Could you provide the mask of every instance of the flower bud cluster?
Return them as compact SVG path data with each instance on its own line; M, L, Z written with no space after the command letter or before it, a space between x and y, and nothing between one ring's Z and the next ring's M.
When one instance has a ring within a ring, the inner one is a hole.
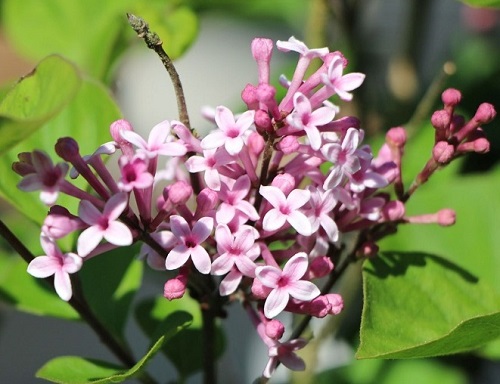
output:
M406 136L404 128L393 128L387 135L387 141L377 157L363 141L364 133L355 117L336 118L340 108L329 101L332 95L349 102L365 77L360 73L344 73L348 62L340 52L329 52L327 48L309 49L294 37L276 44L279 51L299 53L299 59L292 79L279 81L288 90L281 100L276 98L277 91L270 82L270 62L274 43L267 39L254 39L251 50L258 66L259 84L247 84L241 95L248 109L237 116L225 106L217 106L212 115L217 128L201 140L179 121L164 121L153 127L147 139L139 135L127 121L119 120L111 124L112 141L104 144L91 156L82 156L75 141L70 138L60 138L55 151L65 162L54 165L45 153L38 151L21 155L12 168L23 177L18 187L26 191L41 190L40 199L51 208L42 228L42 244L47 254L34 260L27 271L41 278L54 274L57 292L67 301L73 295L69 274L77 272L85 261L111 249L143 241L140 255L153 269L178 271L178 275L164 284L164 296L170 300L181 298L189 287L194 290L201 285L189 283L210 274L217 284L219 296L242 301L259 335L268 348L270 360L263 374L269 378L279 361L292 369L304 369L304 362L293 353L307 343L302 338L280 343L285 327L276 317L283 311L321 317L338 314L343 306L341 295L320 291L318 280L334 273L346 233L369 229L384 223L411 222L405 215L404 203L381 190L393 183L398 197L402 192L401 163ZM468 124L453 116L453 109L460 98L458 91L448 90L443 95L445 109L434 114L433 123L436 128L435 162L441 164L470 149L470 142L478 152L486 147L479 126L492 118L494 110L483 105ZM78 232L77 253L63 254L57 247L56 240L73 232ZM55 204L59 192L71 195L80 201L77 214ZM114 178L100 157L119 153L119 176ZM373 257L379 248L367 238L354 253L360 257ZM67 180L68 163L72 165L71 176L86 178L92 192L79 189ZM425 216L426 222L442 222L447 226L455 220L451 211ZM309 77L305 75L314 60L323 63Z

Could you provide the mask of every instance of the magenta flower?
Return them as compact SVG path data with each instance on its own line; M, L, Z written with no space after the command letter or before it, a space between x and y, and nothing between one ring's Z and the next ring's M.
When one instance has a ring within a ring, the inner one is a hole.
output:
M154 178L148 171L148 165L146 160L139 156L135 156L131 159L125 156L122 156L119 161L121 177L117 184L119 189L125 192L129 192L135 189L144 189L149 187L153 184Z
M317 150L321 147L321 137L320 132L317 127L324 125L332 121L336 113L335 109L328 107L321 107L312 112L311 104L308 98L299 92L296 92L293 99L294 106L294 110L291 114L287 116L287 121L290 126L298 130L304 130L309 140L312 149Z
M81 269L83 262L80 256L73 253L69 253L63 254L55 242L48 237L41 235L40 239L42 247L46 254L42 256L38 256L29 263L27 270L28 273L37 278L45 278L54 275L54 285L56 292L60 298L66 301L70 300L72 295L72 288L69 274L75 273Z
M348 101L352 100L352 94L348 92L359 87L363 82L365 78L365 75L361 73L351 73L344 75L343 74L345 59L339 54L337 54L330 63L327 74L322 74L322 80L325 85L336 93L343 100Z
M305 252L300 252L290 258L282 270L273 266L263 266L257 267L255 272L257 277L264 286L272 289L264 304L264 313L267 318L273 318L284 310L289 301L290 297L303 301L311 301L320 294L320 290L313 283L304 280L300 280L306 272L308 267L308 259Z
M221 187L220 175L217 168L219 166L225 165L233 161L233 157L228 154L225 150L218 150L212 149L212 150L203 150L203 156L191 156L185 163L187 170L192 173L195 173L204 171L204 179L207 186L212 190L219 191Z
M278 187L270 186L260 186L259 193L274 207L266 213L263 219L263 229L267 231L274 231L280 229L287 222L299 233L305 236L311 235L312 231L311 224L306 216L298 210L308 202L310 198L310 192L307 190L296 189L291 191L286 198L284 194Z
M144 153L149 158L154 158L159 155L170 156L183 156L187 151L184 145L180 143L167 140L171 137L170 133L171 129L170 123L165 120L154 126L150 132L147 143L139 134L130 130L122 130L120 133L124 139L138 147L140 152Z
M128 197L126 193L118 193L110 198L105 205L102 213L91 203L85 199L80 202L78 213L82 221L90 226L80 234L77 243L77 251L80 256L85 256L95 249L103 238L112 244L119 246L124 246L132 244L133 238L131 231L126 225L117 220L128 204Z
M63 183L69 167L66 163L60 163L55 166L49 156L44 152L36 150L31 155L31 159L34 173L29 173L25 175L18 185L18 188L24 191L32 191L41 190L40 195L40 199L45 205L53 205L57 199L60 188Z
M218 148L224 145L225 148L230 155L235 155L239 153L243 147L244 143L244 135L254 122L254 117L255 111L249 110L245 112L236 120L232 112L227 108L223 106L219 106L216 108L215 119L216 123L219 129L207 135L201 142L201 147L204 149L213 149Z
M213 218L208 217L204 217L198 220L190 230L189 223L181 216L173 215L170 220L171 231L180 243L168 253L166 260L166 268L169 270L177 269L184 265L190 257L198 271L204 274L208 274L211 269L211 260L209 254L201 245L208 237L212 231L214 223Z

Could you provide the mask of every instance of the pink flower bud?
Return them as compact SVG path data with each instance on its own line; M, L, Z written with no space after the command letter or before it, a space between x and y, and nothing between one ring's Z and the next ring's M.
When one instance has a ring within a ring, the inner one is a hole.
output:
M373 242L369 241L361 245L359 249L356 254L358 257L365 258L370 258L375 256L378 254L379 248L377 244Z
M295 181L292 175L291 175L287 173L283 173L285 174L280 174L275 177L272 182L271 185L278 188L286 195L288 195L295 187Z
M277 145L277 149L281 151L285 154L290 154L296 152L300 145L299 141L298 141L297 137L293 136L285 136Z
M490 142L485 138L480 138L473 141L474 151L474 152L479 153L485 153L489 152L490 148Z
M403 218L405 214L405 207L404 205L401 201L398 200L394 201L390 201L385 204L382 210L382 216L384 219L384 221L395 221L399 220Z
M433 159L438 163L442 164L446 164L451 161L455 153L455 149L454 146L445 141L439 141L434 147L432 153Z
M110 125L110 133L113 139L118 145L123 154L128 158L132 158L134 155L134 149L131 143L126 140L122 137L121 132L126 131L133 131L133 128L129 122L123 119L119 119L114 122Z
M254 38L251 44L251 48L252 54L254 58L257 62L261 61L265 61L267 62L271 60L273 47L273 41L269 39L263 38Z
M178 181L167 187L168 191L168 197L174 205L178 205L185 204L191 196L193 192L192 188L187 182L183 181Z
M205 214L207 212L214 209L219 200L217 192L209 188L204 188L198 195L196 198L197 203L196 216L198 217Z
M334 315L338 315L342 310L344 305L342 297L338 294L330 293L325 295L325 296L328 300L328 301L331 305L331 309L330 313Z
M255 278L252 285L251 290L252 294L258 299L266 299L269 295L269 294L272 290L272 289L262 284L259 279Z
M85 228L86 224L76 216L72 215L67 209L61 206L55 205L50 208L48 216L46 217L42 226L42 233L53 239L59 239L74 231Z
M434 112L431 118L431 124L438 130L446 130L449 125L451 120L451 116L450 115L447 111L443 110L439 110Z
M406 131L404 128L400 127L394 127L389 130L386 134L386 142L390 145L396 147L401 148L405 145L407 138Z
M250 84L247 84L243 90L241 94L241 98L245 103L247 105L248 109L257 110L258 108L259 101L257 97L257 89L254 85Z
M269 133L273 131L272 121L267 111L265 111L260 109L256 111L255 116L255 124L258 132L260 133L269 132Z
M283 336L285 329L284 325L278 320L274 319L272 320L271 320L265 324L265 332L268 337L274 340L279 340Z
M331 305L328 300L325 296L322 295L317 297L311 301L305 304L304 309L307 314L320 318L327 316L332 310Z
M265 144L264 140L260 134L256 132L252 132L248 137L247 142L247 146L250 152L253 156L258 157L263 150L264 150Z
M450 88L449 88L442 93L442 97L441 98L443 103L447 106L454 106L460 103L462 96L460 91L456 89Z
M309 278L311 279L316 278L320 278L329 274L334 268L333 263L329 257L325 256L318 256L313 259L310 263L309 268L309 274L310 272Z
M442 226L450 226L455 224L456 220L456 214L454 210L450 209L443 209L437 212L437 223Z
M164 297L168 299L168 300L172 300L182 298L185 293L186 289L187 281L187 276L183 275L180 275L176 277L167 281L164 286Z
M495 109L493 105L488 103L482 103L478 108L474 117L474 121L475 120L480 124L486 124L490 122L495 118L496 114L496 113Z

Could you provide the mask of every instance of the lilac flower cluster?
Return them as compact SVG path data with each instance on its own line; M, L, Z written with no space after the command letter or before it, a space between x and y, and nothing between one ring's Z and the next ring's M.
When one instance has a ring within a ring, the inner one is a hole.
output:
M141 255L151 267L161 270L178 270L177 276L165 282L164 295L169 300L181 298L200 275L212 275L218 286L218 293L229 301L240 300L270 353L264 376L269 378L279 361L291 369L304 369L304 362L293 352L307 344L302 338L280 343L285 327L276 317L283 311L321 317L338 314L343 308L342 296L318 289L318 280L331 274L339 257L346 233L364 230L387 223L432 222L447 225L454 223L454 212L445 209L437 214L410 218L405 216L403 188L401 178L401 157L406 138L403 128L393 128L387 135L387 141L376 158L368 145L362 145L363 133L356 118L349 116L336 119L339 108L328 100L334 95L347 102L353 98L351 92L362 84L365 75L358 73L343 74L348 63L341 53L320 49L309 49L294 37L276 44L279 51L300 53L292 79L280 78L287 94L279 101L276 96L276 89L269 83L273 41L257 37L252 43L252 52L258 66L258 85L248 84L241 94L248 110L236 116L227 107L219 106L209 116L217 128L201 140L180 121L164 121L153 127L147 140L136 133L127 121L119 120L111 124L112 141L103 145L93 155L81 157L76 141L70 138L60 138L55 151L66 162L55 165L44 152L22 153L12 168L23 177L18 188L27 191L41 190L40 199L51 208L42 228L41 242L46 255L34 258L27 271L35 277L55 276L55 288L61 299L68 300L73 296L69 274L77 272L87 260L111 249L142 241ZM441 165L465 151L483 151L488 144L479 126L494 117L494 110L485 107L473 124L454 118L453 108L459 101L459 91L451 90L443 95L445 110L436 112L432 120L436 130L436 144L432 158L418 179L421 183ZM62 253L55 240L79 230L76 253ZM77 216L55 203L60 192L80 199ZM114 178L100 157L119 152L119 179ZM378 252L374 241L367 239L356 245L358 255L370 256ZM93 193L78 189L65 178L67 173L87 179ZM380 190L392 183L396 188L396 198ZM314 61L322 63L309 77L305 75ZM166 169L158 168L159 157L168 158Z

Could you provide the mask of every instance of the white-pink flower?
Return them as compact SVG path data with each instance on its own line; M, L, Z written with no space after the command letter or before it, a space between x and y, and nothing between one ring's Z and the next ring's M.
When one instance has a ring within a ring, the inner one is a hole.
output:
M309 49L303 42L297 39L293 36L291 36L288 41L277 41L276 45L278 49L284 52L294 51L298 53L302 56L310 58L318 57L322 57L329 53L329 49L326 47L313 49Z
M333 190L322 191L320 188L311 188L311 197L309 203L310 208L307 212L312 225L313 232L317 232L320 226L324 229L330 241L335 242L339 239L339 233L337 225L333 219L331 213L337 204L338 203Z
M219 173L217 167L227 164L235 160L224 150L219 150L213 149L211 150L203 150L203 156L191 156L185 163L187 170L192 173L195 173L204 171L204 179L207 186L212 190L219 191L221 186L220 174Z
M70 300L72 293L71 281L69 275L80 270L83 263L82 258L73 253L69 253L63 254L55 242L47 236L41 235L40 239L41 245L46 254L35 258L28 264L27 272L33 276L39 278L45 278L54 275L54 285L56 292L60 298L66 301Z
M153 127L149 135L147 143L139 134L133 131L125 130L120 131L121 136L126 140L139 148L139 152L144 153L149 158L154 158L159 155L170 156L183 156L187 152L186 148L183 144L173 141L169 141L171 128L169 121L162 121Z
M338 54L333 58L328 67L327 74L322 74L322 80L325 85L336 93L342 100L349 101L353 98L353 95L349 92L359 87L363 82L365 78L365 75L361 73L351 73L343 75L345 60L342 55Z
M230 187L226 182L222 182L218 196L221 202L216 214L216 219L218 224L227 224L232 221L234 217L238 214L242 215L246 218L254 221L259 219L258 213L253 205L245 199L250 191L251 185L251 181L247 175L243 175L238 178Z
M215 149L224 146L227 151L230 155L235 155L239 153L243 147L244 143L244 136L247 130L251 127L254 122L255 111L249 110L245 112L236 120L232 112L227 108L223 106L217 106L215 114L215 120L219 129L207 135L201 142L201 147L204 149Z
M126 225L117 220L128 204L128 198L127 194L122 192L114 195L107 201L101 213L93 204L86 200L80 202L78 213L81 220L90 226L82 232L79 237L77 243L77 251L80 256L84 257L94 250L103 238L112 244L119 246L124 246L132 244L133 238L131 231Z
M256 268L256 276L264 286L272 289L264 304L264 313L267 318L273 318L283 311L288 303L291 297L301 301L311 301L319 295L320 291L312 282L301 279L307 271L308 265L308 259L305 252L299 252L288 260L282 270L273 266L261 266Z
M263 229L267 231L274 231L280 229L287 222L300 234L307 236L311 235L312 231L311 224L306 216L298 209L305 205L310 200L310 192L307 190L296 189L291 191L286 198L284 194L278 187L272 186L260 186L259 193L274 207L266 213L263 219Z
M332 121L336 113L336 109L327 106L319 108L313 111L309 100L306 96L299 92L294 94L293 100L294 108L292 113L288 115L286 120L290 126L298 130L304 130L309 140L312 149L317 150L321 147L321 136L318 127L326 124Z
M201 244L206 240L212 231L214 223L213 218L207 217L200 218L194 225L192 229L184 218L178 215L173 215L170 220L171 231L178 240L178 245L171 250L167 256L165 265L168 270L177 269L184 265L191 256L194 265L199 272L207 275L211 269L211 260L208 253Z
M40 195L40 199L45 205L53 205L57 199L60 188L63 183L69 167L66 163L61 163L54 165L50 157L44 152L35 150L31 155L32 165L34 169L34 173L29 173L25 175L18 185L18 188L24 191L30 191L41 190Z
M295 339L282 343L278 341L274 341L274 345L269 347L268 352L269 360L263 372L263 377L270 378L275 370L279 362L291 370L296 371L303 371L305 368L305 361L297 355L294 351L304 348L307 344L307 340L301 338Z
M129 192L135 189L144 189L149 187L153 184L154 178L148 171L148 165L146 159L140 156L135 156L131 159L125 156L122 156L119 161L121 177L117 184L119 189L122 191Z

